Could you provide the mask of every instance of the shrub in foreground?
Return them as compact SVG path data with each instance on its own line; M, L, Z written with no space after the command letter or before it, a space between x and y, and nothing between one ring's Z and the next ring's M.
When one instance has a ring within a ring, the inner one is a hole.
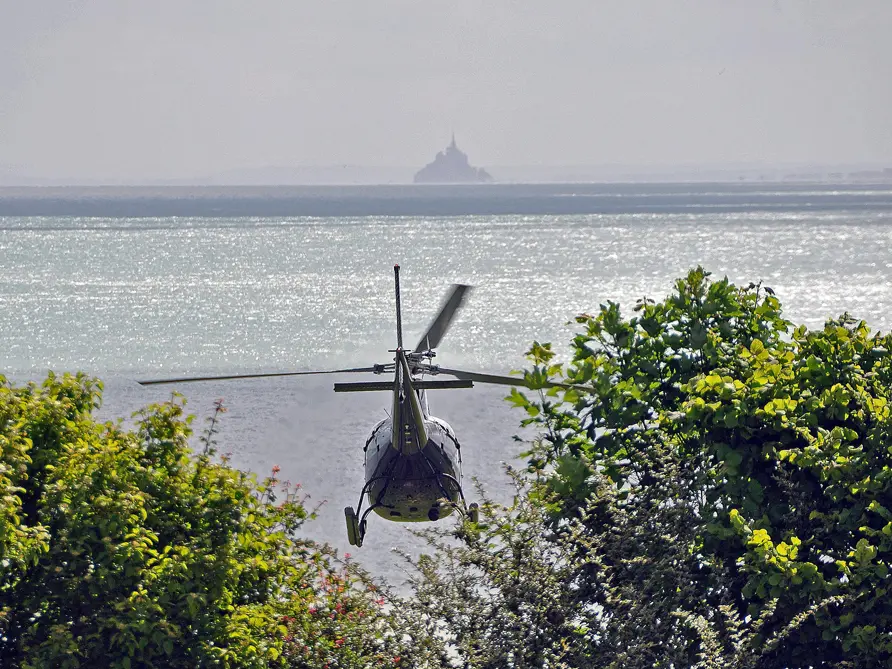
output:
M892 665L892 412L892 336L871 333L864 323L845 315L816 330L793 326L782 316L780 302L771 290L760 285L737 286L696 269L677 282L675 291L661 302L641 299L627 318L616 304L603 305L597 314L580 316L569 365L556 364L549 345L534 344L527 379L538 386L548 379L582 387L510 395L541 434L530 449L530 476L522 482L513 507L485 506L481 527L459 526L457 546L438 533L431 537L438 553L421 561L420 606L450 621L469 666L712 667L875 667ZM528 656L516 650L513 628L538 649Z
M194 456L188 445L191 430L181 400L150 407L136 415L135 429L95 421L91 412L99 405L101 385L84 376L51 376L41 385L16 386L0 382L0 667L323 667L405 666L400 662L423 663L422 655L430 650L419 637L410 643L411 624L399 620L400 607L384 608L381 593L371 591L363 577L312 542L294 539L294 533L309 516L303 500L274 476L262 481L213 460L213 428L202 437L203 452Z

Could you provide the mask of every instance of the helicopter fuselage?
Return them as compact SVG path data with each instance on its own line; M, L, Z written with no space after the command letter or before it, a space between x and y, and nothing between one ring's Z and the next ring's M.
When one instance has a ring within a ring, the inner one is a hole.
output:
M420 450L412 440L408 424L394 428L394 421L386 418L375 426L365 445L365 475L369 504L379 516L395 522L415 522L436 520L452 514L454 504L459 502L461 494L461 464L460 447L453 430L444 420L425 414L423 422L427 440Z

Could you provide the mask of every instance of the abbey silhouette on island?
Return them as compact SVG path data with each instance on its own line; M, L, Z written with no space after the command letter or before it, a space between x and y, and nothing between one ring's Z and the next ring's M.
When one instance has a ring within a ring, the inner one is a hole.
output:
M485 183L493 180L490 174L482 168L476 168L470 165L466 154L458 149L453 132L451 144L445 150L438 153L433 161L425 166L414 175L414 183Z

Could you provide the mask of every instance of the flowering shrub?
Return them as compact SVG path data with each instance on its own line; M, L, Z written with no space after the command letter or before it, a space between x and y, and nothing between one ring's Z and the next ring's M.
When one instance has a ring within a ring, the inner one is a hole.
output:
M85 376L51 376L42 384L17 387L0 380L0 667L105 667L350 667L400 664L396 657L417 657L398 630L413 630L379 603L380 595L367 589L367 577L347 564L339 567L335 555L312 542L294 539L294 533L311 515L294 488L278 480L278 467L264 481L215 461L214 432L221 404L201 440L202 452L195 456L187 444L192 431L180 398L138 412L133 431L113 423L97 424L91 413L101 400L101 384Z
M440 652L438 644L431 644L425 629L401 614L401 603L391 599L392 595L371 583L367 575L350 562L348 553L347 561L338 567L318 556L315 563L318 570L315 588L307 587L296 596L303 597L304 606L292 607L292 611L300 611L303 615L283 615L282 621L287 630L283 654L297 666L358 668L371 667L401 667L418 666L426 656L430 662Z

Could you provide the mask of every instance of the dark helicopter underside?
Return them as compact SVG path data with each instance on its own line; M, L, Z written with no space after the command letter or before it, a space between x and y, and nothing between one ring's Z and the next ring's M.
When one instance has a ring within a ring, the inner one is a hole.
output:
M452 514L453 504L442 504L442 499L457 504L461 499L461 462L459 445L451 428L447 423L428 415L423 422L429 438L424 448L411 454L402 453L393 446L392 421L387 419L376 425L365 447L365 465L369 504L378 515L395 522L415 522L436 520Z

